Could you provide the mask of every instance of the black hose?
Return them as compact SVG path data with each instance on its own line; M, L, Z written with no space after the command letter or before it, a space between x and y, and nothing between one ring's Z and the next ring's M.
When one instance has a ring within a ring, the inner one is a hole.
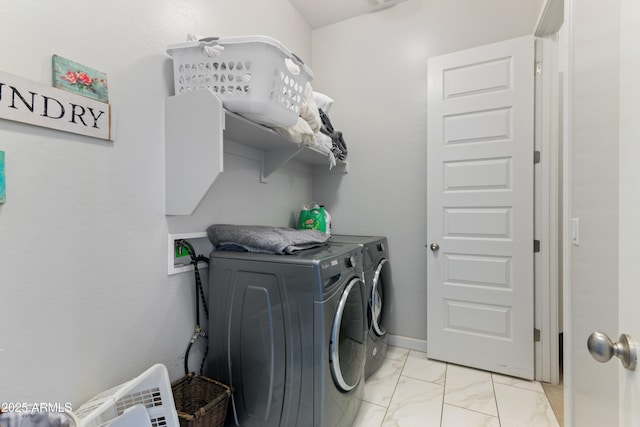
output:
M184 240L178 240L177 243L180 248L184 248L187 252L191 258L191 262L194 266L194 271L196 278L196 302L195 306L196 310L196 314L195 321L196 327L199 327L200 323L199 307L198 284L200 279L199 274L197 263L197 259L194 248L188 241Z
M204 262L208 264L209 260L203 256L197 256L192 262L194 265L194 271L197 290L196 288L197 293L198 291L202 302L205 315L205 318L208 322L209 316L208 307L204 293L199 271L198 266L197 267L198 262ZM198 320L199 318L199 309L198 311Z
M189 374L188 363L189 355L191 348L193 344L193 341L191 340L188 345L185 354L184 365L185 375L187 375Z
M184 247L191 258L191 263L194 267L195 285L195 303L196 309L195 330L194 334L187 347L185 354L185 375L189 375L188 364L188 360L190 351L193 344L198 338L202 337L208 340L206 334L202 333L200 322L200 302L202 302L206 320L208 321L209 317L208 309L207 305L198 266L198 262L203 262L208 263L208 258L202 255L196 256L193 246L185 240L178 240L176 242L180 248ZM200 366L200 375L202 375L203 369L208 352L208 346L207 344Z
M192 338L189 343L185 352L185 356L184 365L185 375L189 375L190 372L188 367L188 363L190 351L192 347L196 340ZM201 361L199 374L202 375L206 358L209 350L208 345L206 345L203 357ZM208 340L208 337L204 336L205 340L209 341Z
M205 351L203 357L201 361L200 370L200 375L202 375L206 358L208 353L209 348L208 343L208 339L205 335L205 339L207 340L207 344L205 348Z

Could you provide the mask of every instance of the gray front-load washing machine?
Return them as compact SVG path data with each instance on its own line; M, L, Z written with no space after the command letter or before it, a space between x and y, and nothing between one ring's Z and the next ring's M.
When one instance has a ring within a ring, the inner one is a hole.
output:
M367 325L365 307L365 287L361 277L361 250L356 244L301 251L293 255L279 255L224 251L215 251L210 254L209 275L210 322L209 327L209 349L206 375L230 385L233 390L227 423L242 426L352 427L360 405L363 389Z
M387 331L385 327L385 318L389 316L391 305L390 299L392 284L391 265L389 259L389 253L386 236L331 235L331 243L335 246L357 244L361 246L363 254L363 274L366 287L367 303L368 332L367 353L365 365L365 378L367 378L378 370L383 362L387 348Z

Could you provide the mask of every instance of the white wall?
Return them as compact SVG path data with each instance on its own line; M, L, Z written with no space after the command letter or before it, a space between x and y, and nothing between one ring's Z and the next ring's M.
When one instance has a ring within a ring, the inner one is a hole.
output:
M111 105L118 121L113 143L0 120L0 150L6 152L7 202L0 206L0 391L3 402L70 402L76 408L92 395L133 377L157 361L168 365L173 380L182 375L183 352L194 328L193 277L189 274L167 277L166 233L201 231L214 222L288 225L292 212L311 196L311 178L306 174L282 170L271 176L269 184L259 184L257 162L226 154L225 170L193 217L177 218L164 216L164 170L163 99L173 93L171 63L165 52L167 45L185 40L187 33L222 36L260 34L274 36L307 61L311 58L311 29L286 0L246 0L156 0L89 2L29 0L3 3L0 30L0 70L48 85L51 80L51 54L58 54L108 73Z
M427 61L429 57L533 33L541 5L539 0L516 1L508 0L473 1L465 0L409 0L386 10L354 18L313 31L313 48L314 88L328 94L335 99L330 116L335 127L344 132L351 162L349 175L318 180L314 184L314 199L323 201L331 213L335 232L388 236L394 281L392 300L394 311L386 327L393 334L424 341L427 337L426 288L426 201L427 87ZM333 190L339 182L337 193Z

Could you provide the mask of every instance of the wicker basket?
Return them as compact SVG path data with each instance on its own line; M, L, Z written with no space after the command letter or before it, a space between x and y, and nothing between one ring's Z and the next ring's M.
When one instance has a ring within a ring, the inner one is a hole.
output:
M172 390L179 421L181 427L222 427L225 421L228 405L228 401L231 394L231 390L228 386L207 377L190 374L172 384Z

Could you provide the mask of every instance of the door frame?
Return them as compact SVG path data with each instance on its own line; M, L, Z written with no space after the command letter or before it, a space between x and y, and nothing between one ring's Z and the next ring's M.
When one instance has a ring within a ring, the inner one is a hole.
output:
M563 0L547 0L540 14L535 33L536 41L535 150L540 150L540 163L535 165L535 215L534 239L541 241L539 253L535 254L535 317L534 324L536 329L540 330L540 341L535 344L535 364L536 380L559 385L561 379L560 360L561 348L559 339L562 328L563 302L566 299L561 297L563 290L561 275L563 259L562 234L564 229L562 221L562 198L567 195L562 190L563 156L562 152L564 148L560 135L562 124L560 57L558 38L558 31L562 26L564 18Z
M563 288L560 276L563 251L561 245L563 204L561 199L565 194L562 190L561 172L562 144L560 136L562 111L561 104L560 60L558 42L558 32L563 22L563 0L547 0L538 20L536 32L535 125L535 150L540 151L540 161L534 168L535 220L534 235L536 240L541 240L540 252L535 254L534 280L535 298L535 328L540 330L540 341L535 343L535 380L556 384L560 384L560 344L559 339L562 328L561 318L563 311L561 293Z

